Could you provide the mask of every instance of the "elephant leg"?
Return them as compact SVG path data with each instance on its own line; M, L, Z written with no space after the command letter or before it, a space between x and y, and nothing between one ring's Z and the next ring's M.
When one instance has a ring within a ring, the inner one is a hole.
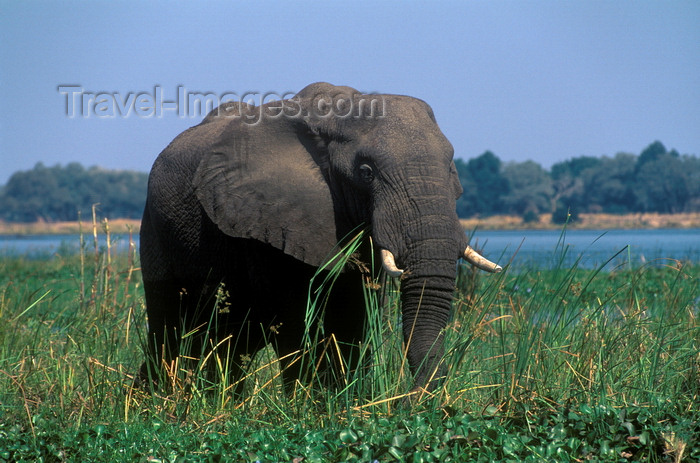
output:
M179 353L179 348L182 326L180 314L182 306L182 290L175 280L157 281L144 280L148 322L148 331L145 348L146 360L142 365L137 379L139 383L149 380L158 383L163 373L163 365L170 365Z
M295 308L287 312L283 318L277 318L271 325L268 336L269 342L279 360L281 374L286 391L291 394L294 390L297 380L306 383L313 367L308 364L310 356L303 354L305 329L303 313ZM290 311L298 312L298 316L290 318Z
M179 369L194 372L199 368L209 377L219 376L218 365L226 365L231 377L240 375L240 368L234 366L235 362L231 362L236 356L232 354L236 349L228 335L226 320L220 320L218 314L214 312L216 284L191 282L184 286L176 280L152 281L144 280L149 328L146 343L146 360L141 368L139 376L141 381L149 379L157 383L164 379L163 375L168 371L172 374L175 360Z
M366 310L361 276L353 272L349 272L339 276L335 283L324 318L324 329L326 334L330 339L330 348L333 354L328 356L330 362L329 369L332 376L341 381L345 379L344 371L352 371L360 367L360 344L364 341L366 325Z
M211 326L207 343L202 355L205 363L201 364L202 372L211 384L223 385L236 397L241 397L244 392L247 374L252 374L251 363L262 346L257 337L243 334L237 336L240 330L220 333Z
M309 328L305 324L305 317L308 293L299 293L293 310L287 310L278 334L272 341L278 355L282 360L283 376L288 390L293 387L297 379L306 384L312 379L319 379L322 384L333 387L343 387L348 370L353 370L359 366L360 351L359 346L364 337L366 316L360 275L348 273L339 276L323 309L323 330L319 331L318 320L313 320ZM305 340L303 334L308 331L309 335L308 339L313 345L302 346Z

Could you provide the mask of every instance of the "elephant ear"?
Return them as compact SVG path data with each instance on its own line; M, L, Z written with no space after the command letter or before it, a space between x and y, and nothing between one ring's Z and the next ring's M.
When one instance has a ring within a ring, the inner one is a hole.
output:
M207 214L223 233L231 237L253 239L267 243L310 265L319 266L328 261L337 242L335 219L332 196L323 172L320 150L307 134L286 119L261 119L255 124L247 124L239 118L209 122L225 124L220 136L204 154L193 179L196 195Z

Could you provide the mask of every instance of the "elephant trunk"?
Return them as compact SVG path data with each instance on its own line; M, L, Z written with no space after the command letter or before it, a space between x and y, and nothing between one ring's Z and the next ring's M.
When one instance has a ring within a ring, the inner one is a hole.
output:
M440 262L432 261L429 269L414 268L402 281L401 294L404 339L409 366L414 376L414 386L433 390L445 374L445 366L442 362L444 351L443 343L444 331L450 318L452 301L455 287L456 263L454 258ZM436 272L438 265L442 268Z
M458 258L464 254L468 241L455 212L456 189L450 179L445 179L443 171L419 166L406 165L396 188L391 189L396 194L375 200L373 215L373 237L382 251L382 261L387 274L401 277L401 298L404 339L407 359L414 378L414 386L421 388L434 389L445 374L446 369L443 363L444 349L443 345L444 331L450 318Z
M449 211L433 215L434 223L426 223L421 216L416 221L409 221L405 235L409 237L405 253L397 257L398 261L406 269L401 278L401 297L403 329L407 360L414 377L414 385L419 388L434 389L445 375L446 368L443 362L444 352L444 332L451 315L452 301L454 296L457 261L461 249L466 248L466 236L462 231L454 214Z

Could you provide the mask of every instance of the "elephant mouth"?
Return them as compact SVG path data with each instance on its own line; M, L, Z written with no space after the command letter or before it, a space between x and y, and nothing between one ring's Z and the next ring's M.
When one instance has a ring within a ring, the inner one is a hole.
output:
M502 271L502 267L496 263L492 262L481 255L468 245L467 245L462 257L469 263L482 270L492 273L497 273ZM393 253L386 249L381 249L381 256L383 268L388 275L392 277L400 277L405 273L404 269L398 268Z

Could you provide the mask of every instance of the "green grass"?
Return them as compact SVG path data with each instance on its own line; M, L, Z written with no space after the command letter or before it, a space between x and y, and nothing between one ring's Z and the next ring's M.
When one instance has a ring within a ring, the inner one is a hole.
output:
M447 331L449 378L436 393L404 397L412 382L403 358L396 284L375 279L370 268L366 279L369 334L362 346L363 369L341 372L340 387L325 389L314 369L318 359L305 356L310 378L289 395L281 389L277 359L267 350L249 360L244 397L233 396L225 354L218 351L198 361L181 361L171 373L169 393L134 390L129 385L142 360L146 320L138 263L133 253L117 255L85 245L83 255L36 260L7 256L0 261L0 461L259 461L264 462L407 461L700 461L700 325L700 266L659 261L640 268L605 271L560 268L488 275L460 267L454 318ZM338 347L320 333L308 333L304 351L321 342L317 356L331 355ZM310 314L322 315L324 293L309 292ZM223 289L219 296L221 307L233 302ZM352 259L350 249L340 257Z

